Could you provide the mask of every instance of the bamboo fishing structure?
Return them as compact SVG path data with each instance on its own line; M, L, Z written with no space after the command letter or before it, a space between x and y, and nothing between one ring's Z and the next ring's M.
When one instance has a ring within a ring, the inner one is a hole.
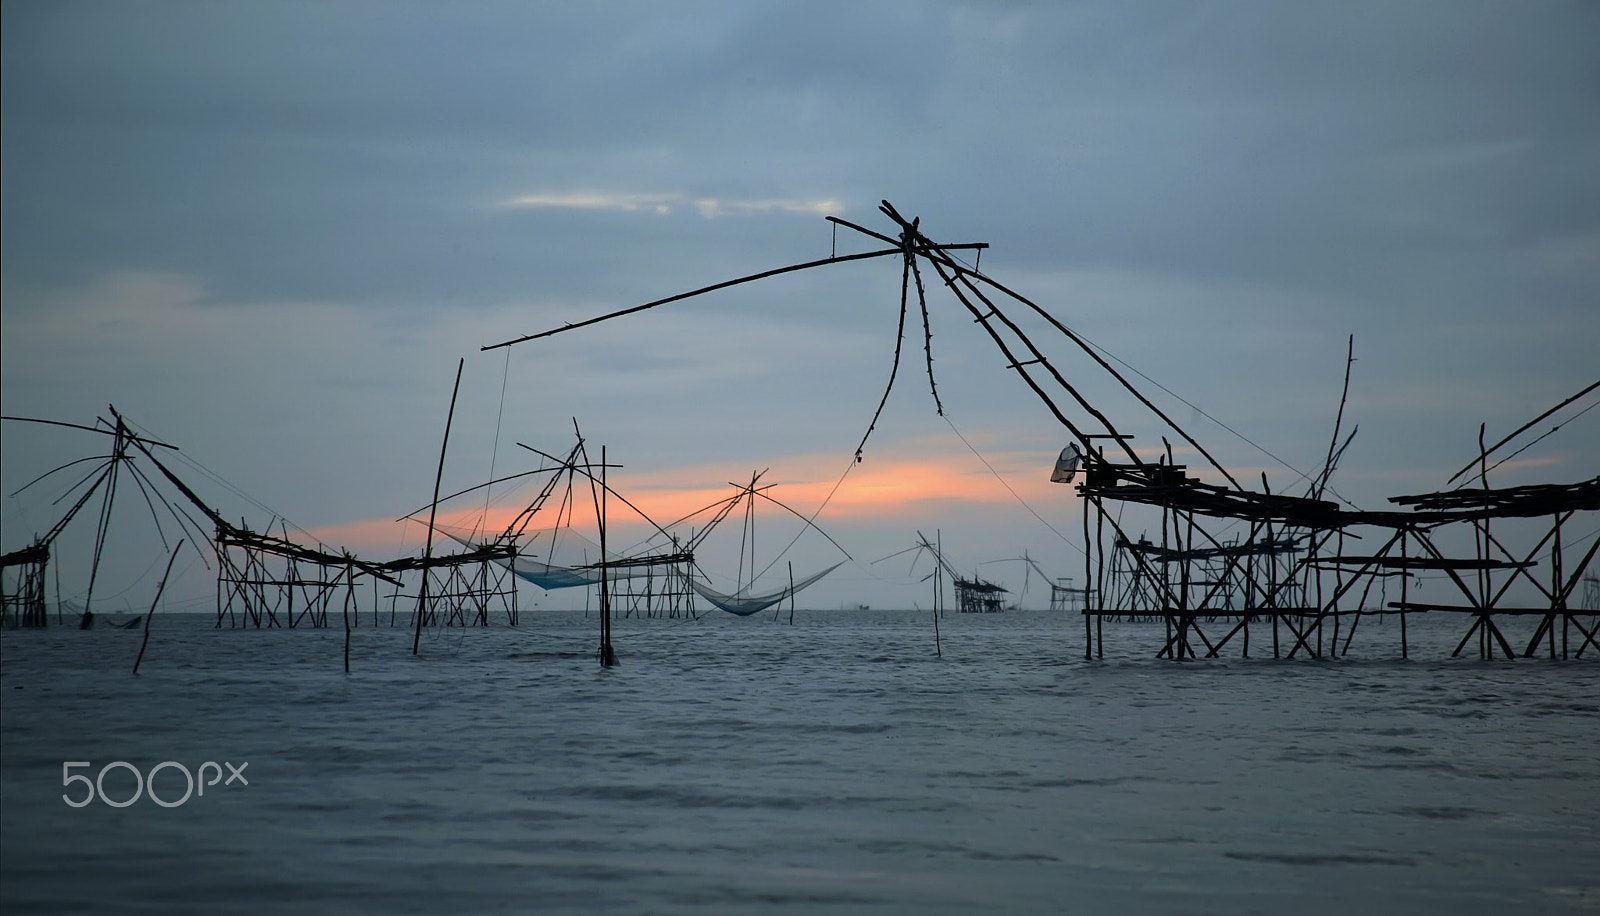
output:
M853 456L859 464L898 377L908 316L920 317L928 388L936 411L944 414L933 365L929 288L944 287L1062 431L1067 443L1049 476L1080 498L1083 547L1082 585L1051 578L1051 608L1082 614L1085 659L1103 658L1106 621L1160 624L1156 657L1178 660L1250 651L1251 630L1269 636L1273 658L1336 657L1349 653L1365 619L1397 617L1400 656L1410 657L1407 619L1418 614L1457 615L1467 622L1453 657L1475 643L1480 657L1600 658L1600 581L1591 570L1600 542L1600 476L1571 483L1492 487L1489 474L1556 430L1560 424L1510 452L1519 438L1600 389L1597 380L1491 445L1480 427L1477 454L1436 492L1391 497L1385 510L1362 510L1339 497L1329 483L1357 429L1344 427L1355 341L1349 341L1343 390L1323 465L1301 492L1274 492L1263 473L1258 489L1243 483L1097 349L1047 310L978 269L985 243L938 244L885 200L878 209L893 225L884 233L830 215L836 245L830 257L767 270L481 348L489 350L521 344L755 281L809 269L880 258L897 258L901 276L897 333L887 384ZM375 625L380 584L390 586L390 625L395 625L399 599L415 587L413 652L426 626L488 626L495 610L517 625L517 578L599 586L602 665L615 663L610 627L613 616L694 617L696 594L741 617L789 599L827 570L773 595L750 596L756 573L752 542L747 583L743 545L735 593L723 596L699 581L694 552L712 527L745 500L747 530L757 497L770 499L756 474L704 529L684 539L651 522L661 539L642 552L618 556L607 550L607 509L611 498L638 510L607 484L605 450L593 464L581 438L564 460L517 443L555 462L540 494L498 535L463 539L460 551L435 555L439 492L464 359L458 366L428 517L423 555L381 562L295 541L280 518L260 532L228 520L202 500L156 453L176 447L136 433L114 409L94 427L55 423L113 437L111 451L70 490L76 500L50 530L0 557L9 584L0 592L0 619L10 626L44 626L52 546L68 522L98 494L101 501L81 625L87 626L119 479L133 480L157 521L170 516L190 538L209 541L218 564L216 626L326 627L333 602L342 598L347 627L359 621L356 577L371 579ZM574 481L588 482L601 546L593 560L558 568L552 556L530 557L525 542L531 523L564 477L569 519ZM1132 412L1159 431L1162 448L1135 448L1134 437L1089 398L1085 371L1067 367L1058 349L1086 363L1098 382L1139 405ZM948 574L961 613L999 612L1006 589L978 577L960 576L922 535L916 548L934 550L936 589ZM836 249L841 226L885 247L841 256ZM1425 577L1446 583L1444 598L1414 595ZM178 490L181 501L162 496L158 479ZM1179 464L1174 443L1195 462Z
M925 553L933 557L935 568L925 579L932 578L935 584L935 611L942 608L942 581L947 576L955 593L958 612L968 614L1001 613L1004 609L1002 595L1008 594L1008 590L977 575L963 576L946 558L942 545L942 531L936 541L931 541L919 530L916 545L873 562L878 562L914 552L913 565Z
M1259 491L1248 488L1094 347L1047 310L961 259L967 251L981 255L987 243L938 244L885 200L878 209L898 230L889 235L831 215L836 232L841 226L887 246L852 255L830 257L757 273L481 348L489 350L537 340L730 287L800 270L881 257L898 257L902 265L899 322L888 384L855 454L859 462L896 379L913 291L921 315L929 391L940 415L943 409L933 371L932 336L923 268L929 268L1071 440L1050 479L1075 486L1083 507L1084 564L1082 589L1061 586L1060 602L1077 593L1085 625L1085 658L1103 657L1106 619L1156 620L1164 624L1158 658L1216 657L1235 644L1248 655L1251 624L1270 627L1273 657L1321 657L1347 654L1364 617L1399 615L1401 657L1409 656L1405 617L1419 613L1460 613L1470 620L1456 655L1476 636L1481 657L1516 655L1496 618L1533 617L1538 624L1522 656L1542 648L1556 658L1556 631L1561 631L1560 658L1579 657L1591 647L1600 655L1600 625L1573 608L1573 594L1600 546L1589 523L1588 548L1563 542L1563 532L1579 515L1592 524L1600 507L1600 479L1497 490L1488 485L1488 457L1522 433L1599 387L1597 381L1490 447L1480 446L1478 487L1390 499L1399 509L1365 511L1329 498L1329 480L1356 432L1343 429L1354 343L1350 341L1343 393L1324 465L1302 495L1273 492L1263 474ZM1056 345L1081 358L1148 412L1162 431L1163 453L1142 453L1020 324L1023 319L1044 325ZM1452 604L1411 599L1412 578L1422 571L1447 577L1459 593ZM962 611L999 609L999 598L990 590L956 587ZM1176 462L1169 433L1204 461L1209 483ZM1510 547L1505 522L1534 523L1521 548ZM1519 607L1506 603L1513 584L1532 588L1540 600ZM1401 599L1370 607L1373 588L1386 595L1389 578L1397 579ZM1345 543L1357 540L1382 545L1370 553L1348 553ZM1474 551L1461 554L1454 535L1469 529ZM1160 538L1134 534L1136 517L1155 527Z
M373 619L377 623L378 583L386 583L400 593L407 575L429 576L427 622L487 625L490 608L497 600L505 605L510 623L515 624L515 589L500 562L514 556L513 549L496 544L444 555L373 561L292 540L286 520L274 519L265 532L254 531L243 521L232 523L197 494L157 453L158 448L177 451L176 446L137 434L113 405L108 409L112 418L92 427L54 421L39 421L113 436L114 447L90 475L72 487L78 499L51 528L28 547L0 559L23 570L16 593L5 592L6 625L42 626L46 622L44 585L52 543L98 492L102 497L84 611L85 623L92 619L92 596L109 526L118 476L134 479L160 529L160 518L170 518L195 541L208 543L217 562L215 626L268 628L327 627L332 604L343 592L347 610L354 600L356 576L367 576L374 582ZM79 462L73 462L42 475L29 486ZM178 495L169 498L157 483L163 480ZM351 623L359 623L358 607Z
M50 556L49 543L41 539L27 547L0 555L0 625L11 627L44 627L48 625L46 582ZM12 571L15 584L10 586L4 584L5 571Z
M5 420L53 425L113 436L113 443L109 455L80 459L58 467L25 484L18 492L83 461L101 462L68 490L67 495L81 490L76 500L46 533L36 536L29 546L0 556L0 570L15 569L16 587L0 589L0 621L9 626L42 627L48 624L46 585L52 546L69 524L98 492L101 496L101 505L96 527L89 577L80 626L86 628L92 624L93 595L110 525L119 477L127 473L150 500L145 487L148 482L132 464L133 447L147 450L146 445L169 448L173 446L136 436L113 407L114 424L101 418L96 426L90 426L24 417L4 417Z

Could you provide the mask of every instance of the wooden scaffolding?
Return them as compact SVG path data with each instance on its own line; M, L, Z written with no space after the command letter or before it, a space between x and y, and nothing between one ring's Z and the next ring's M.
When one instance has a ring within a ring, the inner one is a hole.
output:
M1472 619L1457 654L1476 636L1482 654L1515 654L1495 618L1533 615L1538 623L1523 656L1542 646L1553 655L1559 627L1565 655L1577 630L1577 656L1596 644L1595 622L1571 611L1575 590L1596 553L1591 526L1587 551L1563 544L1563 529L1575 515L1600 509L1599 481L1495 491L1487 487L1488 455L1550 415L1600 387L1597 381L1491 447L1480 445L1479 488L1394 499L1411 511L1362 511L1327 498L1329 480L1355 433L1342 431L1354 344L1346 361L1345 387L1325 462L1302 496L1272 493L1263 474L1259 492L1247 488L1197 440L1140 390L1096 347L1040 306L979 270L977 261L986 243L936 243L885 200L878 208L895 226L883 233L834 216L827 219L886 247L769 270L492 345L484 350L520 344L791 271L881 257L898 258L902 267L899 326L888 384L855 454L859 460L897 377L911 302L920 310L929 389L936 409L943 410L933 372L932 337L923 272L927 267L988 337L1015 373L1072 438L1050 479L1068 484L1082 471L1084 567L1086 658L1102 651L1106 617L1156 617L1165 623L1162 658L1214 657L1237 638L1247 654L1251 623L1270 625L1275 657L1346 653L1364 615L1399 613L1402 655L1407 655L1406 615L1455 611ZM1131 397L1158 422L1165 448L1160 458L1138 450L1075 381L1084 373L1065 369L1023 329L1023 321L1041 329L1072 358L1086 360L1118 397ZM1455 584L1461 599L1454 604L1413 602L1407 582L1420 569L1445 576ZM1202 482L1174 462L1168 432L1194 452L1225 485ZM1160 531L1160 538L1132 539L1120 509L1132 505ZM1503 522L1550 519L1513 550ZM1539 599L1524 607L1508 606L1512 585L1532 585ZM1476 546L1470 553L1445 549L1453 531L1468 531ZM1368 556L1346 553L1345 543L1358 537L1384 545ZM1400 601L1384 599L1390 578L1399 578ZM972 607L989 608L984 593L971 589ZM1381 607L1370 607L1375 587Z
M0 625L8 627L42 627L48 624L46 597L46 576L50 555L49 544L41 540L23 549L0 555Z
M611 612L624 618L632 617L678 619L697 619L691 578L694 574L694 554L687 550L673 553L637 556L607 561L603 566L609 579L609 595Z
M1086 655L1103 654L1103 621L1121 616L1164 620L1167 633L1159 657L1215 657L1237 637L1247 655L1251 622L1271 625L1274 657L1348 653L1363 616L1398 614L1400 621L1400 653L1407 658L1406 614L1459 613L1470 622L1453 654L1459 655L1476 636L1480 657L1517 655L1496 618L1535 617L1535 630L1520 654L1529 657L1543 645L1551 657L1579 657L1588 646L1600 650L1595 623L1584 614L1574 594L1600 543L1594 539L1584 551L1563 544L1563 531L1577 514L1600 512L1600 477L1576 484L1453 491L1390 499L1412 511L1365 512L1310 498L1234 492L1162 470L1157 481L1095 456L1085 463L1085 479L1078 489L1086 501L1086 577L1101 582L1109 601L1085 611ZM1131 542L1106 504L1121 501L1159 509L1163 543ZM1427 571L1452 583L1458 602L1416 602L1410 595L1411 577ZM1467 528L1477 549L1472 556L1450 555L1447 534ZM1400 599L1370 606L1372 591L1390 577L1399 578ZM1548 519L1548 525L1523 526L1525 542L1514 548L1502 524L1510 520ZM1517 583L1531 586L1540 601L1513 607L1505 599ZM1217 525L1234 526L1248 522L1249 534L1224 543L1209 530ZM1346 553L1345 540L1358 534L1381 545L1371 554ZM1103 536L1108 523L1112 530L1112 557L1108 570Z
M414 575L427 580L417 588L418 599L411 613L422 615L421 627L489 626L496 613L502 614L507 625L518 626L518 593L512 568L516 558L516 547L509 544L489 543L454 554L403 559L380 564L382 571L398 576ZM414 616L408 619L408 626L418 623ZM406 589L396 589L396 596Z

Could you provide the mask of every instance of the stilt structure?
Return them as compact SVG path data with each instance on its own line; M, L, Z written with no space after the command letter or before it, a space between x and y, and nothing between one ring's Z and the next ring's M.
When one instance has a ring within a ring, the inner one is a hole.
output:
M562 458L521 443L516 444L553 463L533 473L550 474L536 496L495 539L493 544L516 548L519 557L508 564L517 576L547 590L595 586L604 588L607 607L615 616L676 619L697 617L692 586L694 554L692 545L685 546L605 482L604 463L592 463L587 456L584 440L574 421L574 430L579 442ZM575 502L574 484L581 479L589 483L597 514L605 510L613 497L624 504L654 531L645 543L616 556L599 544L586 543L596 551L590 557L585 549L582 559L563 563L556 561L564 542L583 541L570 528ZM552 523L544 529L534 529L557 491L564 495L555 504ZM671 547L651 547L661 541Z
M724 593L713 589L698 568L691 564L685 582L695 593L718 609L737 616L750 616L788 600L792 602L796 594L829 574L842 563L836 563L795 582L791 565L786 586L764 594L755 594L756 582L785 556L788 547L758 569L755 545L757 500L765 500L800 520L804 526L800 533L813 529L849 559L849 553L810 519L774 498L767 492L774 486L759 484L764 471L753 472L749 484L728 483L738 491L672 523L668 529L679 529L710 512L711 519L681 542L683 549L691 553L698 551L712 533L738 508L743 507L738 564L733 593ZM789 543L790 548L799 539L797 534ZM675 537L672 542L676 547L680 542Z
M1052 582L1050 604L1049 608L1052 612L1079 613L1087 606L1090 599L1087 590L1073 587L1073 577L1065 577Z
M888 386L856 453L859 459L896 378L912 291L920 309L930 393L942 414L931 354L932 333L921 269L932 271L1072 440L1050 479L1066 484L1082 473L1084 572L1085 656L1102 655L1105 618L1158 619L1166 633L1157 655L1174 659L1216 655L1236 643L1247 654L1251 624L1270 627L1275 657L1318 656L1346 653L1364 616L1399 614L1402 656L1407 655L1406 615L1458 611L1472 620L1458 653L1476 636L1481 654L1514 654L1496 618L1530 616L1538 621L1524 656L1539 646L1555 655L1556 629L1561 630L1565 654L1597 648L1595 626L1570 610L1575 588L1595 555L1593 535L1586 550L1562 544L1563 529L1576 515L1596 512L1600 478L1575 484L1492 490L1487 486L1487 457L1514 437L1597 388L1598 381L1481 453L1478 488L1394 499L1412 511L1362 511L1327 498L1329 480L1356 431L1343 435L1344 396L1323 467L1302 496L1273 493L1263 475L1259 492L1247 488L1093 346L1044 309L962 259L987 247L985 243L940 244L886 201L879 208L898 231L885 234L836 217L827 219L887 247L765 271L482 348L511 346L783 273L866 259L897 256L902 266L899 327ZM1041 328L1068 356L1083 360L1150 413L1163 431L1164 454L1140 450L1072 381L1084 373L1064 370L1022 325ZM1445 576L1456 585L1461 600L1451 604L1415 602L1409 595L1410 577L1422 571ZM1167 431L1206 463L1205 481L1174 462ZM1373 609L1367 599L1392 576L1400 579L1401 600ZM1505 523L1515 520L1519 530L1535 519L1549 519L1512 550ZM1469 556L1445 550L1453 532L1469 530L1476 546ZM992 591L969 587L969 608L988 608ZM1369 554L1350 554L1344 544L1356 538L1382 545ZM1513 583L1535 593L1536 602L1510 605ZM1136 518L1160 536L1133 539ZM1347 397L1353 338L1344 376Z
M50 555L49 543L41 539L26 548L0 555L0 626L13 627L45 627L48 623L46 596L46 576Z
M691 580L693 573L693 552L675 550L666 554L644 555L610 561L605 565L610 578L608 589L612 606L624 618L632 617L677 619L698 617L694 604L694 592Z
M934 558L935 570L927 578L934 578L936 586L942 577L949 577L955 596L958 613L1001 613L1004 609L1002 595L1008 594L1008 589L975 575L963 577L943 554L941 533L939 545L931 541L918 530L916 544L911 547L879 559L875 563L913 552L912 569L924 553Z
M506 571L515 563L516 551L514 543L467 544L467 551L435 556L433 547L445 460L464 363L463 358L459 361L437 467L433 497L428 506L426 544L422 558L396 560L384 565L384 570L395 573L414 571L418 574L419 586L411 622L415 632L413 654L419 652L422 628L441 626L489 626L491 606L502 608L509 624L517 623L517 593L514 580Z
M399 587L401 581L385 569L385 564L360 560L347 552L335 553L320 547L308 547L290 540L287 523L277 519L282 536L252 531L242 520L237 526L221 516L140 441L134 443L173 487L211 523L210 539L217 562L217 626L268 628L308 626L319 628L329 626L329 608L341 589L348 587L354 575L369 575ZM196 523L190 519L189 526L204 539Z
M257 534L241 526L219 526L213 543L218 561L217 592L217 628L227 619L231 626L275 627L328 626L328 609L337 591L344 585L345 565L340 557L303 547L288 540L286 526L283 537Z
M1595 556L1596 540L1581 552L1563 548L1562 533L1575 514L1600 511L1600 478L1578 484L1448 492L1390 499L1414 511L1364 512L1309 498L1234 493L1189 479L1143 480L1097 456L1086 463L1084 483L1078 487L1099 529L1109 524L1115 533L1109 574L1103 577L1110 601L1087 612L1097 617L1160 618L1168 633L1158 655L1175 658L1218 655L1237 637L1247 653L1251 622L1271 625L1274 657L1341 655L1347 652L1363 617L1399 613L1402 623L1401 655L1409 655L1402 630L1405 614L1440 612L1465 614L1471 621L1455 655L1476 637L1480 657L1517 655L1495 618L1532 616L1538 624L1521 655L1532 655L1542 639L1551 657L1557 657L1556 630L1563 634L1562 658L1596 645L1594 627L1571 608L1579 577ZM1115 500L1159 508L1165 543L1130 542L1106 504ZM1455 603L1423 602L1409 598L1409 576L1433 573L1452 583L1458 599ZM1402 599L1374 609L1365 600L1383 576L1400 575ZM1473 556L1450 556L1448 535L1468 527L1478 548ZM1502 522L1548 518L1548 527L1532 526L1516 551ZM1250 524L1249 534L1225 543L1206 530L1215 522ZM1513 584L1529 585L1543 599L1535 605L1512 606L1504 601ZM1379 544L1373 553L1354 555L1342 550L1347 536ZM1105 569L1102 541L1090 539L1090 566ZM1573 631L1580 639L1574 653L1567 646Z
M968 579L952 577L959 613L1001 613L1004 609L1002 595L1009 593L1002 586L975 577Z
M142 492L164 544L156 502L175 515L173 507L149 488L154 485L132 461L136 448L148 455L150 446L173 449L170 445L136 435L113 406L109 408L113 421L97 418L98 426L88 426L34 418L6 417L2 419L72 428L113 437L110 454L70 462L43 474L20 489L25 489L84 460L100 462L66 492L81 490L75 502L44 535L38 535L29 547L0 556L0 583L5 579L5 570L13 570L14 585L0 585L0 621L11 626L41 627L47 625L46 578L53 544L69 524L97 493L101 494L101 505L95 536L88 583L80 626L87 628L92 624L92 599L108 535L119 478L126 472Z
M1032 573L1037 572L1043 581L1051 586L1051 606L1054 610L1059 595L1064 600L1067 591L1070 591L1070 579L1067 587L1059 586L1025 550L1021 556L988 561L979 565L988 565L1009 562L1019 562L1023 564L1024 578L1023 584L1012 607L1016 609L1022 609L1031 581Z

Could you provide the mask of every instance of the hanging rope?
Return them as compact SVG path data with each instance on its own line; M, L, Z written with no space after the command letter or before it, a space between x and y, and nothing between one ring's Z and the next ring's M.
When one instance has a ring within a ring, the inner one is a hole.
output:
M835 495L845 479L857 464L859 460L853 460L846 465L844 472L840 476L828 494L809 518L805 518L808 527L821 531L820 527L816 526L815 520ZM783 558L805 532L807 528L803 527L768 565L762 571L760 575L764 575L778 562ZM853 559L843 547L834 543L847 558Z
M495 469L503 418L503 413L509 370L510 349L506 347L506 354L503 373L493 450L491 454L491 464L489 476L490 484L486 486L484 515L483 520L486 535L487 517L489 511L493 480L495 480Z
M968 449L988 468L991 473L1023 507L1041 523L1065 543L1072 547L1081 554L1085 554L1085 549L1068 538L1046 520L1025 501L1009 484L983 455L977 451L955 426L948 416L944 416L945 421Z
M901 293L895 346L891 372L884 392L869 424L854 454L856 463L861 462L865 445L874 430L895 381L901 356L907 307L908 285L909 275L913 265L913 257L909 249L909 236L904 236L906 248L903 263Z
M1600 401L1596 401L1572 417L1562 423L1555 426L1509 455L1484 469L1484 473L1491 471L1510 461L1539 442L1558 431L1565 425L1581 417L1591 410L1600 405ZM1467 480L1456 487L1457 491L1470 485L1471 481Z
M924 328L926 368L931 392L935 403L937 414L942 417L944 413L938 393L933 371L933 360L931 352L931 326L924 288L919 269L913 257L911 261L912 272L916 283L919 305Z

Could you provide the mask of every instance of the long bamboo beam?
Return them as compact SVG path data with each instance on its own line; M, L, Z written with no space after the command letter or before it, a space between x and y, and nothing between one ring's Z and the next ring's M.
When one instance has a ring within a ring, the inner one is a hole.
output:
M782 274L825 265L902 254L902 250L899 246L889 249L826 258L778 268L718 283L574 323L570 323L561 327L481 347L480 351L486 351L546 337L639 312L706 293Z

